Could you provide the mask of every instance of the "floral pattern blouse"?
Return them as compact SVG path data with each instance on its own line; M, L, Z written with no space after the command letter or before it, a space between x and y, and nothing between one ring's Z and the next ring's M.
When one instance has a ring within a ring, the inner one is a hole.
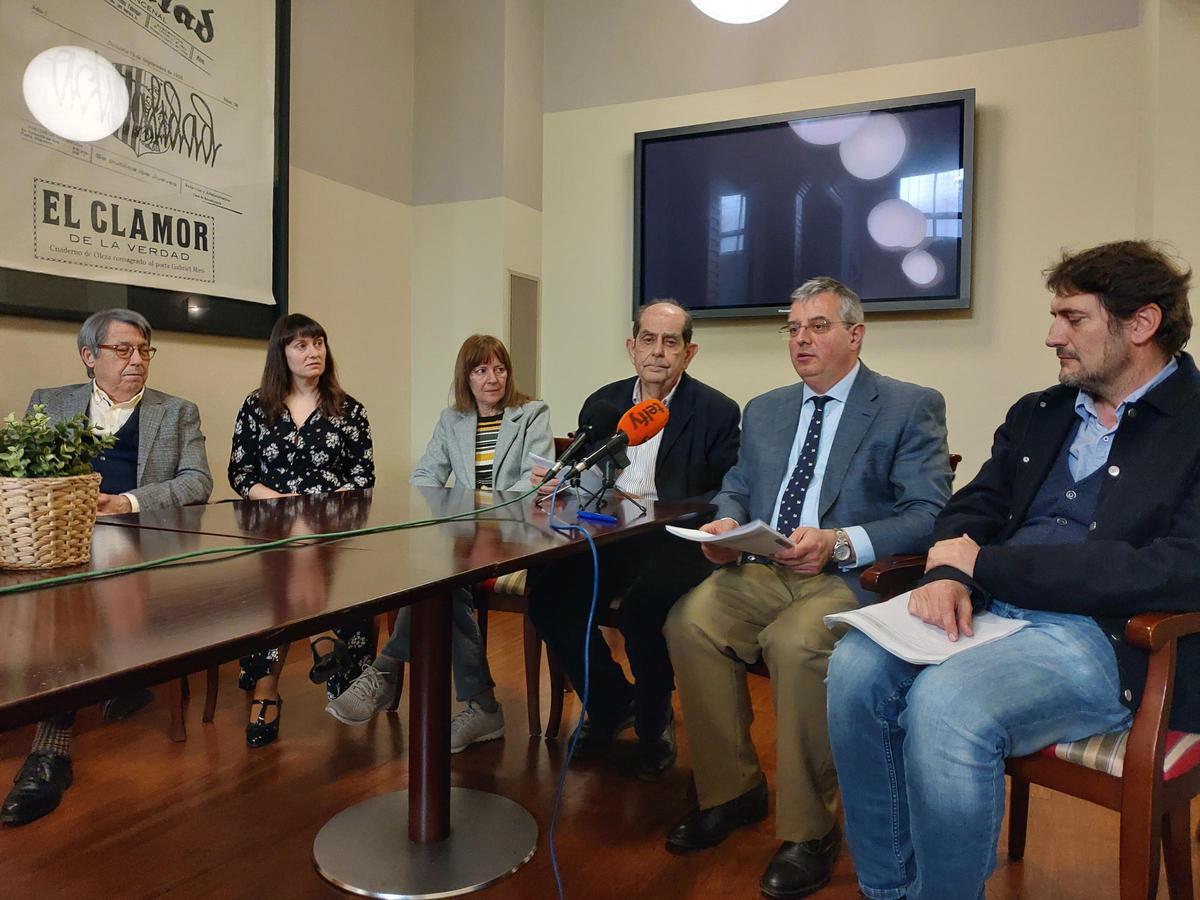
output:
M345 488L360 489L373 487L375 480L371 431L364 406L347 394L341 417L327 418L317 409L298 428L286 407L273 425L268 427L257 389L245 399L235 422L228 472L230 485L243 497L248 497L252 486L258 482L280 493L316 494Z

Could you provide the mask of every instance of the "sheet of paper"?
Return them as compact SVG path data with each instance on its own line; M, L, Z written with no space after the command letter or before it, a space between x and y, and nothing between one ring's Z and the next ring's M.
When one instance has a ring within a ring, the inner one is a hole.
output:
M769 556L781 549L785 549L791 546L791 542L783 535L759 519L718 535L709 534L700 530L671 526L665 526L669 533L684 539L737 550L758 555Z
M1011 635L1027 625L1027 621L1004 618L986 612L976 614L972 621L973 636L961 634L956 642L951 642L942 628L928 624L908 612L908 601L911 592L905 592L887 601L823 617L827 627L840 623L856 628L895 656L917 665L937 665L955 655Z

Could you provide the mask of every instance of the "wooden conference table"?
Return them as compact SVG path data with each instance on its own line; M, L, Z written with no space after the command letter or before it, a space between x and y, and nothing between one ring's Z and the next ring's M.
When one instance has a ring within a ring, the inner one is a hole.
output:
M357 530L459 514L498 504L517 495L480 495L468 490L399 487L251 502L219 503L100 519L95 530L91 563L80 568L45 572L0 572L0 588L74 571L96 570L187 552L226 547L231 551L192 562L67 585L0 596L0 731L139 687L156 683L399 606L413 605L410 722L409 790L372 798L335 816L316 837L314 857L319 873L343 889L373 897L445 896L477 889L508 875L533 855L537 825L522 807L498 795L450 787L450 593L456 588L586 549L583 539L555 533L532 498L457 522L255 551L255 545L287 537ZM711 506L699 503L651 503L645 516L627 501L606 508L619 522L586 526L600 546L703 515ZM575 523L574 500L559 501L557 516ZM407 841L400 826L407 809Z

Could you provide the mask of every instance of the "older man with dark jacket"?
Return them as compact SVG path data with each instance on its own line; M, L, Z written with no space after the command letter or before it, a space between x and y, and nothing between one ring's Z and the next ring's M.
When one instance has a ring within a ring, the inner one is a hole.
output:
M638 776L647 780L659 779L675 762L676 748L671 700L674 677L661 629L671 605L712 570L695 546L658 533L599 550L600 604L620 596L620 625L635 683L631 687L596 628L589 634L586 626L593 585L592 557L579 554L529 571L529 613L542 636L559 655L573 684L581 690L584 683L584 643L590 641L590 684L588 717L575 748L578 759L605 754L617 733L633 724L639 739ZM630 465L617 477L616 488L647 499L677 500L712 497L738 452L740 412L734 400L685 374L699 347L692 340L692 317L675 301L659 301L641 308L626 345L637 376L603 386L584 401L583 410L601 400L623 411L644 400L659 399L670 412L666 428L641 446L629 448ZM532 480L537 484L546 471L535 467Z
M92 463L101 480L98 515L109 515L206 502L214 485L207 465L198 409L193 403L146 387L152 356L151 327L144 317L131 310L113 309L95 313L82 324L77 339L79 354L91 379L86 383L34 391L29 406L42 405L52 420L61 421L86 413L98 433L116 435L117 444ZM74 778L70 750L74 712L68 712L39 724L32 748L0 810L0 822L9 825L24 825L54 810ZM106 721L128 717L152 699L148 689L110 699L103 707Z

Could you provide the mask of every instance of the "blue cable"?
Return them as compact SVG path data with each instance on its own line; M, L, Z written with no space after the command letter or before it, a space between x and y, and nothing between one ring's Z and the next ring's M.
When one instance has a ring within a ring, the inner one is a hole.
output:
M599 566L597 549L593 538L587 530L579 525L562 522L555 524L555 502L558 491L562 486L561 481L550 496L549 524L552 530L564 534L579 533L587 540L593 560L593 586L584 638L583 659L583 683L580 695L581 711L578 722L569 739L567 752L563 760L555 795L547 838L551 863L559 900L563 900L565 896L555 845L555 835L566 778L573 753L587 713L590 682L590 642L598 596L598 578Z

